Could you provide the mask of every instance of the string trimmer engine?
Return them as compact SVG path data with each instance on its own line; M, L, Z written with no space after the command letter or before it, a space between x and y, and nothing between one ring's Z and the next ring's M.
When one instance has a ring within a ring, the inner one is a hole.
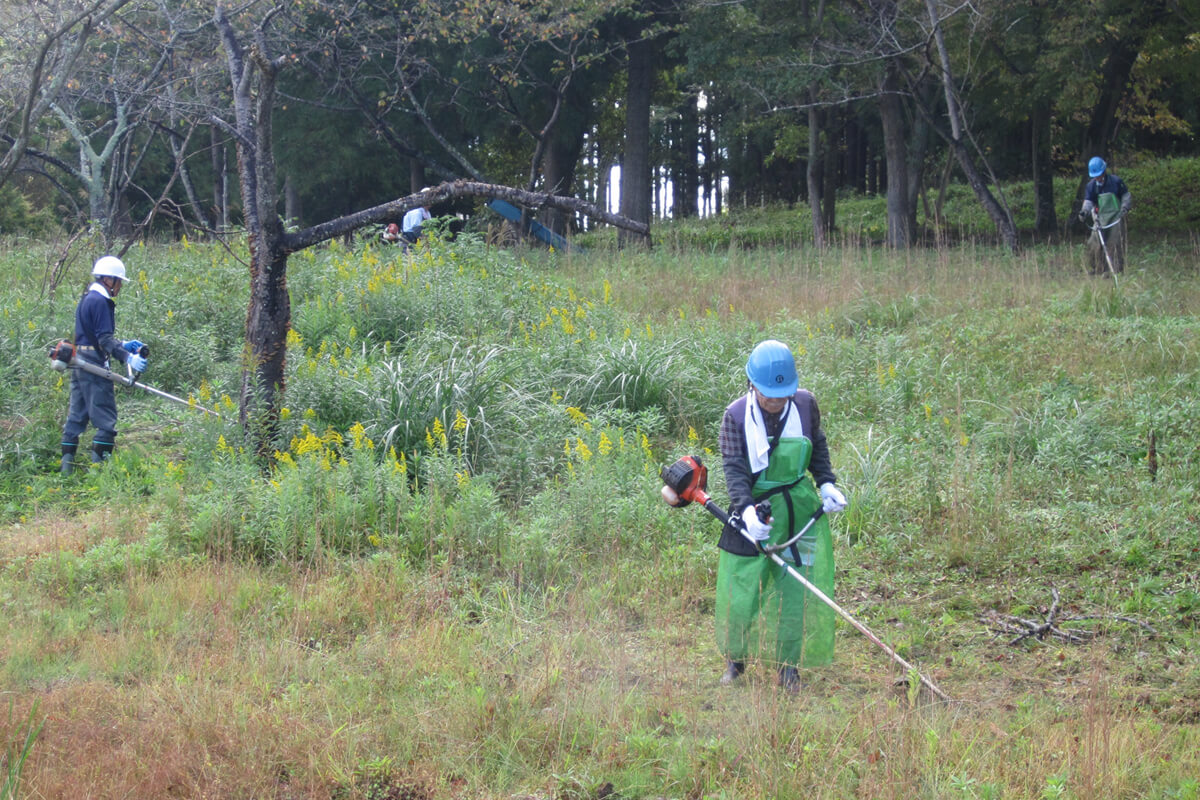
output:
M671 489L679 499L678 506L684 507L694 500L704 505L710 499L706 493L707 469L697 456L684 456L674 463L661 469L660 475L665 485Z

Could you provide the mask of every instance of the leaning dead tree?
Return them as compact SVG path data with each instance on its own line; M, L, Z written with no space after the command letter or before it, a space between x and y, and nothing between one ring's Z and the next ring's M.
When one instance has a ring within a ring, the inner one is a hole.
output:
M533 212L548 208L579 214L639 235L649 240L650 226L607 211L589 202L573 197L562 196L476 181L458 180L443 183L416 193L283 236L280 244L290 253L350 232L367 225L402 216L408 210L422 206L426 207L447 201L469 197L480 197L503 200Z
M1096 636L1096 631L1088 628L1064 627L1069 623L1089 621L1115 621L1134 625L1143 629L1151 636L1156 636L1157 632L1153 627L1136 619L1118 615L1060 615L1060 597L1057 589L1051 588L1052 602L1043 621L1004 614L991 610L980 616L980 621L986 624L993 633L993 640L1005 636L1011 636L1007 644L1016 645L1027 639L1034 638L1043 641L1050 639L1072 644L1086 643Z

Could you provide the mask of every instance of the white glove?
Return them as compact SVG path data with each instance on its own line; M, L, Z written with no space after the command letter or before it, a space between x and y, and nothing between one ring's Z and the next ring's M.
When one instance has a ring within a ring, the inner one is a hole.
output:
M826 513L832 513L839 512L845 509L847 505L847 500L841 491L832 483L826 482L819 487L819 493L823 503L823 511Z
M742 519L745 525L747 534L756 541L764 541L768 539L771 531L771 524L760 520L756 512L754 505L748 505L742 514Z
M139 374L146 371L148 364L147 359L137 354L130 354L126 362L127 366L134 372Z

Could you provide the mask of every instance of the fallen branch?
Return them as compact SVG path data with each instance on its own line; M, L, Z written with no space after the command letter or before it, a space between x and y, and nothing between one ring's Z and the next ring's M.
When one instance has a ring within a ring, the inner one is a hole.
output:
M1153 627L1137 619L1115 615L1083 615L1059 616L1060 597L1057 589L1051 587L1052 603L1044 620L1038 621L992 611L985 612L978 619L988 625L993 634L993 639L1015 635L1007 642L1011 647L1029 638L1036 638L1042 642L1049 638L1073 644L1085 643L1096 636L1096 632L1090 629L1062 627L1066 623L1102 620L1111 620L1139 626L1151 636L1156 636L1157 632Z

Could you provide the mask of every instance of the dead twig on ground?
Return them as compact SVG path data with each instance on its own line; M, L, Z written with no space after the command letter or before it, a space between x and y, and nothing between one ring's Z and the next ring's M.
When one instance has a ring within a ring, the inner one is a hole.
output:
M1062 627L1067 623L1086 621L1111 620L1139 626L1151 636L1157 636L1157 631L1151 626L1134 618L1116 615L1081 615L1059 616L1060 596L1058 590L1051 587L1052 603L1043 621L1032 620L1013 615L1002 614L993 610L986 612L978 617L993 633L993 639L1015 634L1008 642L1011 647L1029 638L1036 638L1042 642L1049 638L1073 644L1080 644L1089 641L1097 634L1092 629Z

